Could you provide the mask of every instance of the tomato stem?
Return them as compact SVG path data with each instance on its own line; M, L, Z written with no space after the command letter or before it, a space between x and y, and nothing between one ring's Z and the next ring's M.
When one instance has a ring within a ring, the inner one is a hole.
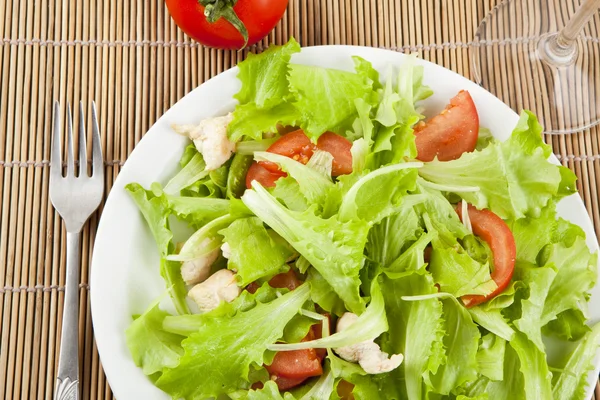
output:
M205 7L204 14L209 23L213 23L222 18L223 18L234 26L240 33L243 36L244 44L242 48L246 47L248 40L248 32L243 22L239 18L233 9L238 0L198 0L199 4Z

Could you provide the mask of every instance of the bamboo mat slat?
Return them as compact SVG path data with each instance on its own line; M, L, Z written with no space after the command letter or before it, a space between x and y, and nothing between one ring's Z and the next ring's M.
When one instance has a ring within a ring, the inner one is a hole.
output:
M59 345L65 278L65 231L49 200L48 189L52 101L60 100L64 116L66 104L82 101L89 115L91 99L97 102L105 159L107 193L132 150L152 124L175 102L203 82L243 60L249 51L223 51L201 47L176 28L161 0L104 1L80 0L56 0L22 1L0 0L0 399L52 399ZM405 52L417 52L424 58L471 78L469 52L476 29L485 16L500 1L490 0L290 0L287 12L274 31L251 50L261 51L273 43L281 44L293 36L304 46L331 44L348 44L379 47ZM84 228L82 242L82 263L80 293L80 368L83 399L113 399L112 393L103 372L94 341L89 304L89 264L101 208ZM598 192L600 185L600 129L595 128L574 135L546 138L563 164L573 169L579 177L578 187L596 230L600 236L600 214ZM521 109L536 92L537 76L523 76L520 87L507 88L498 65L486 65L496 73L494 83L501 91L501 98L516 109ZM519 62L499 48L492 48L505 68L519 70ZM600 38L600 15L596 15L585 33L588 37ZM572 13L579 0L555 0L563 13ZM600 67L591 72L600 80ZM514 29L521 36L518 26L493 29ZM75 112L75 130L80 122ZM536 15L536 25L544 22ZM591 95L590 102L600 101Z

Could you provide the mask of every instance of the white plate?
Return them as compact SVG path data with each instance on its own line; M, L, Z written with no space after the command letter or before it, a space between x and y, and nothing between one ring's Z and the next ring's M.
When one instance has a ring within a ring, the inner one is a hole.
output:
M91 304L94 330L98 349L104 369L113 392L118 399L134 399L157 400L170 398L152 384L134 364L127 349L124 332L130 323L132 314L142 313L150 303L165 291L164 282L159 274L159 254L152 236L136 206L123 188L129 182L138 182L145 187L156 181L165 184L176 170L186 140L172 132L169 127L173 123L195 123L204 118L222 114L236 106L232 96L241 88L236 76L238 68L233 68L208 81L187 95L162 116L150 130L132 153L114 184L105 206L97 233L91 270ZM482 126L489 127L497 138L507 139L518 119L518 115L493 95L467 79L438 65L419 60L425 69L424 80L434 91L434 95L424 103L428 114L437 114L460 89L468 89L476 104ZM399 65L406 59L403 54L380 49L346 46L323 46L303 49L301 53L294 55L292 62L348 70L353 70L352 55L358 55L372 62L375 68L383 73L389 64ZM582 227L586 232L588 246L595 251L598 247L592 224L580 196L573 195L559 203L558 214ZM593 292L591 311L592 322L600 321L600 289L597 285ZM589 395L598 376L598 361L596 371L589 376Z

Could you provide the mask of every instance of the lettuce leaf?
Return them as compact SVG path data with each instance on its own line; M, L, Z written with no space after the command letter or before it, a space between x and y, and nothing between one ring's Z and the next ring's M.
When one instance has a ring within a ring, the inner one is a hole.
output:
M469 311L474 321L482 327L507 341L511 341L515 333L507 318L502 312L507 310L515 303L515 299L517 292L522 290L525 286L524 282L517 280L513 280L513 282L501 293L496 296L492 299L480 305L470 308Z
M243 141L236 143L235 154L242 156L253 156L254 152L259 151L265 151L274 143L281 137L279 136L273 136L275 137L265 139L257 140L249 140Z
M545 352L545 348L542 341L541 328L542 325L541 318L549 291L557 274L556 269L551 265L542 268L521 264L517 264L516 269L515 278L524 282L527 287L528 295L526 299L521 300L521 317L513 322L516 328L525 334L528 338L541 352Z
M454 236L453 241L457 239L462 239L471 233L464 225L459 218L457 213L454 207L439 190L432 189L426 186L422 179L417 180L418 193L423 198L422 202L415 206L420 215L427 214L435 224L436 228L443 227L443 231Z
M285 351L312 348L337 348L351 345L376 338L384 332L388 330L388 321L386 317L385 305L381 287L377 279L372 282L371 289L371 301L365 312L361 314L356 322L343 331L335 333L329 336L314 340L305 342L284 344L274 344L269 346L269 349L275 351Z
M553 237L557 229L557 223L555 211L555 205L551 202L543 209L537 218L523 218L511 221L507 223L514 237L517 250L517 259L523 261L536 264L538 255L544 246L553 242Z
M506 341L492 333L487 333L481 337L479 348L477 352L477 369L478 373L492 380L498 381L502 381L504 376L503 371L505 357Z
M436 231L437 235L432 238L432 249L429 268L434 278L435 282L439 284L442 291L447 292L457 297L469 294L486 295L494 291L497 287L496 283L490 277L490 267L487 262L483 264L472 258L458 242L452 233L448 231L445 225L431 219L428 214L422 214L429 233Z
M395 92L391 65L388 69L386 81L378 108L375 116L375 120L385 127L393 126L397 121L395 106L401 99L400 94ZM412 105L412 95L409 104ZM389 144L388 150L391 150L391 144Z
M441 342L443 334L442 304L436 297L420 301L404 301L400 297L438 293L430 275L426 274L421 275L414 273L398 279L391 279L384 276L381 285L385 301L385 306L389 327L389 332L383 335L381 341L381 349L390 354L404 354L404 360L401 366L388 374L384 384L393 384L389 381L397 381L402 385L401 392L407 398L411 400L421 400L424 396L424 373L430 369L430 364L439 366L443 359L443 353L434 351L436 342Z
M423 234L392 263L388 267L384 267L383 270L390 278L396 278L416 272L421 272L426 265L424 254L425 254L425 249L436 236L436 232L429 232Z
M353 175L361 176L367 165L367 163L372 144L372 140L375 129L371 116L372 105L366 102L364 99L359 98L354 101L358 116L353 124L353 131L351 135L353 138L353 143L351 148L352 160L352 167ZM347 136L351 136L350 135L347 131Z
M298 400L316 400L329 399L334 392L335 377L327 367L323 374L314 384L307 393L306 393Z
M423 163L404 163L387 166L376 170L365 175L352 185L344 196L339 211L339 215L342 220L362 220L372 223L376 223L392 213L400 204L408 191L415 190L417 174L416 169L420 167Z
M174 368L179 362L179 358L184 353L180 343L185 337L163 330L162 325L163 321L169 314L159 308L159 302L155 301L141 316L137 317L125 331L128 348L136 365L142 369L144 374L149 376L161 371L165 368Z
M218 232L224 237L223 241L229 244L231 255L228 262L228 268L237 271L236 279L239 286L245 286L259 279L267 279L279 273L285 272L290 269L286 262L295 252L273 231L268 232L264 227L262 222L256 217L235 219L227 228Z
M277 132L277 125L295 125L300 117L298 110L292 105L288 79L289 63L292 54L300 51L300 47L294 39L290 39L287 44L280 46L271 46L261 54L249 54L246 60L238 64L239 71L238 78L242 82L242 87L235 97L240 103L233 113L233 119L227 129L230 140L237 142L243 137L259 140L263 138L263 132Z
M293 211L298 211L302 212L305 211L309 208L309 204L306 198L301 192L299 183L291 176L280 178L276 181L275 186L271 191L272 195L283 202L284 205L289 209Z
M587 382L588 373L594 368L593 361L597 354L599 345L600 335L600 324L596 324L590 332L579 342L577 346L564 361L556 368L562 371L555 375L553 384L552 393L555 399L559 399L572 400L584 398L585 389Z
M241 390L228 394L228 397L234 400L289 400L296 398L288 392L287 392L282 396L275 382L276 381L268 380L261 389Z
M558 314L556 319L551 321L542 328L543 335L554 336L566 341L575 341L580 339L591 330L588 325L586 325L587 318L580 309L570 309Z
M408 206L408 202L404 202L396 209L394 213L387 217L377 224L373 226L369 232L369 238L366 247L366 253L368 258L384 267L388 266L402 255L403 250L408 243L415 241L422 230L418 216L413 207Z
M433 93L429 87L423 85L423 67L415 66L416 56L409 56L406 61L400 67L397 77L396 88L394 88L392 77L394 73L390 70L375 118L382 128L377 131L373 148L374 155L372 159L375 166L398 163L408 159L416 158L417 152L413 127L423 117L416 106L417 102L428 97Z
M210 171L206 170L206 165L201 154L196 151L192 158L183 167L167 184L164 189L165 193L172 194L179 194L181 190L186 188L203 178L209 175ZM183 156L186 156L185 152Z
M230 205L228 200L222 199L203 197L191 197L166 195L168 206L173 213L179 218L186 221L188 224L197 229L214 220L215 219L223 216L229 212Z
M208 313L171 316L165 316L163 323L163 329L168 332L174 333L183 336L189 336L197 332L204 323L206 318L225 317L230 316L238 312L245 312L250 310L262 303L268 303L274 300L283 292L287 292L287 289L279 289L273 288L267 283L263 283L263 285L253 294L245 290L235 299L231 303L223 302L215 309Z
M228 213L221 217L215 219L203 226L188 238L178 254L172 254L166 257L169 261L190 261L202 257L220 247L222 243L222 236L218 232L228 226L237 219L237 216Z
M458 395L456 398L456 400L488 400L489 398L487 393L483 393L476 396L471 397L471 396Z
M315 216L313 208L301 213L287 209L265 190L256 180L253 184L253 190L249 190L242 196L242 200L251 211L281 236L303 256L307 259L310 263L325 279L344 302L350 311L359 314L364 310L364 301L360 296L359 289L360 283L359 272L364 262L363 252L367 238L368 230L368 225L361 221L340 222L336 216L326 219Z
M547 161L548 147L541 140L540 133L535 126L537 121L534 115L528 112L523 112L518 128L514 130L510 139L501 143L495 141L482 150L464 154L457 160L445 162L435 160L426 164L419 170L419 174L426 179L435 183L462 186L477 186L481 190L477 192L456 192L460 197L480 209L488 208L501 217L507 219L516 219L528 216L538 216L543 208L552 200L562 196L559 190L562 185L571 185L562 182L563 178L570 180L562 171L562 167L554 165ZM530 129L521 129L527 123Z
M514 330L510 325L499 309L495 309L487 310L480 306L476 306L468 310L472 318L477 324L505 340L510 341L516 332Z
M359 56L352 56L355 65L355 69L357 74L362 76L367 79L368 84L370 84L375 91L382 88L382 86L380 82L379 73L376 69L374 69L371 63L363 58Z
M266 152L255 152L255 159L258 161L268 161L276 163L295 180L298 182L298 187L300 191L310 204L322 205L329 192L334 186L332 180L317 170L301 163L291 158L277 154Z
M289 95L289 91L287 77L289 67L288 67L292 54L300 52L300 45L292 38L284 46L271 46L259 55L249 53L246 59L238 64L239 72L237 77L241 81L242 85L241 89L234 97L242 104L253 103L260 108L268 108L275 103L277 103Z
M289 81L290 89L295 98L294 105L302 116L300 125L308 136L315 142L321 134L327 131L343 134L350 128L357 115L354 99L361 98L369 98L373 88L373 83L363 75L344 71L311 66L290 64Z
M129 183L125 188L129 193L141 212L155 240L161 255L164 256L168 255L173 249L172 239L173 235L169 227L168 218L170 212L168 203L163 196L157 196L151 191L147 191L140 185L136 183Z
M426 376L426 381L435 393L447 395L457 387L467 382L477 378L477 354L480 335L478 328L473 322L467 310L454 298L447 298L442 300L443 308L443 330L445 334L443 340L443 345L446 357L435 373L431 372Z
M311 318L304 315L295 315L286 326L282 337L282 341L288 343L292 343L299 342L306 337L309 332L310 328L318 322L317 320ZM312 291L312 283L311 285L311 293ZM305 305L304 309L308 308Z
M546 359L546 354L538 349L524 334L517 332L513 338L509 343L516 353L520 361L520 370L523 375L525 392L527 400L534 399L546 400L553 398L551 384L552 375L549 371Z
M587 299L590 291L595 285L597 278L597 253L591 254L583 238L577 238L573 244L568 247L561 243L557 243L546 247L540 256L542 265L553 265L558 271L548 292L541 318L542 326L555 319L559 313L569 309L579 309L587 316Z
M467 398L477 398L487 393L489 399L499 399L522 400L526 399L524 387L524 377L520 370L520 363L519 358L511 346L505 346L504 360L502 373L503 380L492 380L482 374L474 381L465 385L460 391L462 395L467 396Z
M169 256L174 250L174 245L172 241L173 235L169 227L168 219L170 212L169 206L165 196L161 195L157 196L151 191L147 191L140 185L136 183L129 183L125 188L129 193L141 212L156 241L161 258L160 269L160 273L164 280L169 291L177 312L181 314L186 314L190 312L185 299L187 295L186 287L181 274L180 264L167 260Z
M226 302L220 307L229 308L230 312L224 315L214 315L210 312L202 315L202 323L197 331L182 342L184 352L177 367L165 369L162 375L156 382L157 386L174 397L199 398L215 397L248 385L248 376L251 365L263 365L265 348L282 336L284 327L299 310L310 295L310 286L306 284L268 303L259 303L248 311L235 313L234 306ZM219 357L208 356L212 354Z
M317 304L326 311L338 316L340 316L346 311L344 303L330 285L316 269L311 267L307 272L307 282L311 282L311 300L316 304Z
M336 377L340 377L346 380L351 380L354 375L358 375L363 376L368 375L359 364L346 361L337 356L335 353L330 351L327 356L328 361L329 360L332 373Z
M282 102L267 109L259 108L255 103L239 104L233 114L234 117L227 127L228 138L233 141L237 141L244 137L249 139L260 140L263 138L263 133L276 133L279 125L286 126L294 126L299 123L301 116L297 109L290 102Z
M473 259L465 252L459 252L456 248L436 246L436 238L432 239L434 244L429 266L435 281L439 284L442 291L447 292L457 297L465 295L486 295L494 291L497 287L496 283L491 279L490 272L490 268L488 264L482 264Z
M213 180L209 173L209 175L195 182L191 185L181 190L181 196L189 197L193 197L216 198L220 199L224 198L222 188Z

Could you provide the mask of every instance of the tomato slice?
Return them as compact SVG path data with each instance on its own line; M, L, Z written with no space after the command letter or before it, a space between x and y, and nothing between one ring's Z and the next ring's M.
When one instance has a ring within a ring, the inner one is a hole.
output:
M418 154L417 159L427 162L432 160L436 157L441 161L447 161L459 158L463 153L474 151L477 142L479 127L479 119L476 107L468 91L460 91L455 97L450 100L450 104L438 115L428 121L417 124L414 129L416 146Z
M247 285L245 289L252 294L256 293L256 292L260 287L260 285L255 282L251 282L251 283Z
M282 391L288 390L303 383L304 381L308 379L308 377L306 378L287 378L278 376L274 376L273 375L272 380L274 380L277 385L279 390Z
M291 267L288 272L276 275L269 280L269 285L274 288L286 288L290 290L293 290L298 287L303 283L297 276L293 269ZM255 293L258 289L261 286L255 282L251 282L245 289L251 293Z
M322 321L318 321L320 322L312 326L309 332L309 336L308 340L313 340L322 338L322 327L323 329ZM325 358L327 354L327 350L323 348L317 348L316 351L317 355L321 361ZM332 326L331 319L331 315L328 313L323 313L323 315L328 318L330 330Z
M333 156L332 171L332 176L338 176L344 174L348 174L352 172L352 158L351 151L352 143L343 137L331 132L326 132L319 137L316 145L310 141L302 129L284 135L269 147L266 151L278 154L283 155L305 164L309 161L316 148L328 152ZM281 173L279 166L275 163L264 161L259 162L266 169L272 172L277 172Z
M303 281L299 280L296 275L295 271L291 267L288 272L276 275L269 280L269 285L274 288L286 288L290 290L293 290L301 285L302 285Z
M275 381L283 379L282 384L286 386L294 382L294 386L302 382L309 377L318 376L322 374L322 362L326 354L326 349L303 349L305 350L286 351L278 352L275 356L271 365L265 365L265 367ZM321 326L317 324L312 326L305 337L302 340L303 342L315 340L321 337ZM278 382L278 388L282 389Z
M482 303L494 297L504 291L509 284L512 278L514 270L516 255L516 246L513 234L505 222L493 212L489 210L478 210L471 205L468 205L468 211L472 226L473 233L485 241L490 247L493 253L494 269L491 274L491 278L495 281L498 286L496 290L486 296L478 295L473 295L463 296L462 300L466 307L469 308ZM459 205L457 211L462 221L462 210Z
M303 130L299 129L282 136L266 150L273 153L285 156L293 159L304 164L306 164L312 156L316 147L305 134ZM259 164L269 171L282 173L276 163L265 161L261 161Z
M323 372L321 362L316 353L315 349L302 349L304 350L281 351L276 354L271 365L265 365L265 367L270 374L285 378L304 379L315 376L320 376Z
M254 390L258 390L263 389L264 385L263 382L259 381L256 382L255 382L251 385L251 389Z
M429 244L424 250L424 261L427 263L429 263L431 258L431 254L433 250L431 246Z
M263 187L274 187L277 180L282 177L286 176L286 174L280 171L272 172L264 168L257 162L253 162L248 170L246 177L246 186L248 189L252 189L251 183L255 180L259 182Z
M317 141L317 148L321 150L329 152L333 156L332 171L332 176L337 176L352 173L352 156L351 151L352 143L343 137L331 132L326 132L319 137Z

